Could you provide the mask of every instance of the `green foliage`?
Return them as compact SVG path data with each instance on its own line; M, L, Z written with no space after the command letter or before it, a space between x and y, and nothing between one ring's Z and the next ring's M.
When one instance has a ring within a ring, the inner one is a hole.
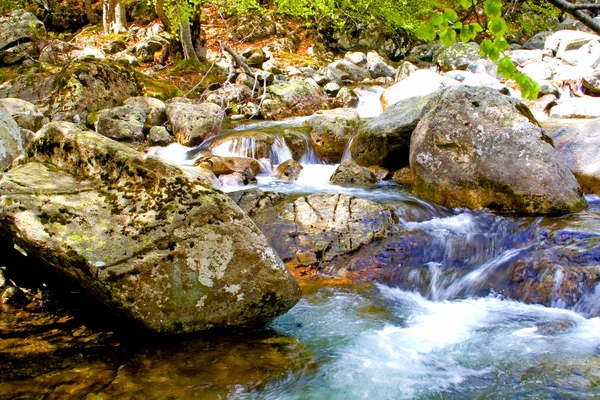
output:
M9 12L16 9L24 8L30 5L32 1L24 0L0 0L0 14L8 13Z
M506 78L515 80L521 89L523 98L536 99L540 89L539 85L528 76L518 72L517 68L509 57L500 58L502 54L509 46L504 36L508 31L508 26L502 15L502 5L501 0L485 0L483 7L484 14L487 18L487 23L484 28L479 22L465 23L473 14L477 19L477 0L457 0L456 4L465 10L466 14L462 21L459 20L457 12L451 8L442 13L438 13L427 22L422 24L417 33L418 37L422 40L429 41L435 40L436 37L448 47L455 42L458 31L458 36L462 42L467 42L475 39L479 33L486 37L480 44L480 54L489 58L493 61L498 63L498 72Z
M560 14L560 10L544 1L525 0L519 9L519 13L514 22L527 37L530 37L541 31L549 30L554 27L549 21L554 21L558 22L558 18Z

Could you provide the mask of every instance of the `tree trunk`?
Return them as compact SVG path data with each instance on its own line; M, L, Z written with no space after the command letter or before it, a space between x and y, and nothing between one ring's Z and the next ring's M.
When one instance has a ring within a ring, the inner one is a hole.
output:
M155 6L155 10L160 20L163 24L164 26L166 31L170 31L170 24L164 8L165 2L165 0L156 0Z
M127 22L126 21L126 11L125 6L122 0L115 0L115 16L113 25L112 30L115 33L121 33L126 31Z
M109 34L111 29L112 21L114 20L115 8L115 0L103 0L103 13L102 17L104 33Z
M92 5L92 0L84 0L84 5L86 16L87 18L89 23L94 24L97 22L96 14L93 10Z
M194 47L189 23L185 20L180 29L179 34L184 56L185 59L189 59L199 61L199 60Z
M103 0L103 23L104 33L108 34L112 32L117 33L121 33L126 31L126 11L122 0Z

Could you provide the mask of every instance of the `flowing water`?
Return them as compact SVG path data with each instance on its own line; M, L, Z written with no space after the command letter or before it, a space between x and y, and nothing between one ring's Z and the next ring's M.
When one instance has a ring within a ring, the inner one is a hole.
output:
M30 326L18 319L0 324L0 378L0 398L83 398L330 399L441 399L600 398L600 284L596 281L583 288L584 294L575 300L563 288L571 273L562 263L566 259L582 268L600 269L600 198L588 195L589 209L581 213L555 218L520 218L458 209L452 210L420 200L398 185L382 184L370 189L333 186L328 181L336 166L319 163L299 119L277 123L255 123L233 129L192 150L179 145L153 149L150 153L190 169L206 148L219 155L240 155L262 158L263 169L255 187L290 194L325 192L353 195L393 206L401 233L370 249L384 270L378 283L341 283L336 280L304 281L302 301L261 331L187 339L171 343L134 343L92 332L62 316ZM304 167L298 182L281 182L272 177L273 168L293 155L284 138L285 128L303 136L308 144L300 160ZM534 287L515 288L510 276L519 264L527 274L546 261L549 266L539 274L547 287L548 307L511 300L518 297L535 303L537 293ZM275 138L266 144L257 140L262 131ZM221 187L227 191L243 189L235 184ZM362 116L374 116L378 111L366 111ZM403 248L411 248L411 254L400 253Z

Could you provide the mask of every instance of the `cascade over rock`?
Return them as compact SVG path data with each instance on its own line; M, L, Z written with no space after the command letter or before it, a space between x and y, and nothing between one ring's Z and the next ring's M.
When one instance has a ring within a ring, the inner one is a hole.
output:
M356 110L348 108L343 108L339 109L318 111L307 122L312 144L317 155L324 160L328 162L339 162L349 141L359 124L360 120L359 115Z
M215 327L243 326L266 322L291 308L301 298L298 286L258 229L232 200L203 181L174 166L144 155L124 145L67 122L52 122L38 132L27 149L25 159L0 178L0 235L10 240L30 256L42 260L55 270L77 282L89 294L120 315L158 333L171 334L199 331Z
M544 141L544 136L539 126L522 114L509 98L492 89L463 86L447 88L437 102L420 121L412 135L410 155L410 163L414 176L413 192L424 198L450 207L485 208L506 212L533 214L560 214L579 211L587 207L579 185L571 172L551 145Z

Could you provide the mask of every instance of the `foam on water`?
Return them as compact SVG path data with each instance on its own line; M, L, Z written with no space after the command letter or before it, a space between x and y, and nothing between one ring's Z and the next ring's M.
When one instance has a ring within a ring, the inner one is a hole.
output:
M583 390L589 392L589 382L574 381L566 388L551 382L560 381L561 373L553 365L570 362L575 358L595 358L600 344L600 318L588 319L570 311L520 303L492 296L483 298L435 302L414 293L379 285L375 296L367 296L342 290L332 294L330 289L319 295L306 298L287 315L279 318L273 325L274 329L297 338L321 358L321 366L315 371L304 371L301 376L289 376L257 390L236 389L234 398L271 399L367 399L458 398L472 398L484 393L494 398L518 398L549 394L544 384L530 385L529 379L548 381L555 398ZM387 310L370 313L363 312L376 306ZM578 368L583 371L589 370L589 366L584 365Z

